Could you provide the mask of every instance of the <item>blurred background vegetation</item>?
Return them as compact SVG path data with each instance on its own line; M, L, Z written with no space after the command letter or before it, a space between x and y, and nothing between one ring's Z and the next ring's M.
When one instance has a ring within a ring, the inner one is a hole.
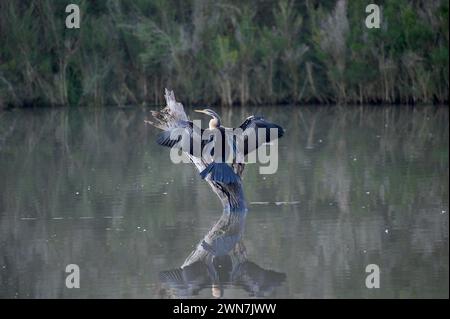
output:
M371 1L358 0L320 1L284 1L138 0L77 1L49 0L1 0L0 8L0 107L56 105L96 105L161 104L163 88L169 87L175 90L179 99L188 104L218 104L225 105L307 103L447 103L449 87L449 56L448 1L376 1L382 9L381 29L366 29L364 22L366 17L365 8ZM65 7L70 3L79 3L81 11L81 29L65 29Z

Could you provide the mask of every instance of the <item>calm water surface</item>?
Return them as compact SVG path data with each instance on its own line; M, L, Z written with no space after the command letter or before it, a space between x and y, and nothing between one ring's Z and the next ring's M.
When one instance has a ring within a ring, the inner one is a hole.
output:
M286 298L368 298L449 297L449 261L449 157L448 107L282 107L218 109L226 126L237 126L248 114L260 114L286 128L286 135L279 142L279 168L275 175L259 175L257 165L246 166L244 189L249 206L243 240L247 253L248 275L247 282L223 284L224 298L257 297ZM160 273L180 266L221 214L221 204L191 164L172 164L169 158L169 150L158 146L153 140L158 130L144 125L143 120L149 117L149 108L51 109L0 111L0 298L81 298L88 297L107 298L212 297L212 289L207 285L181 290L162 282ZM81 272L81 289L65 288L65 266L73 263L79 265ZM365 266L377 263L381 271L380 289L365 288Z

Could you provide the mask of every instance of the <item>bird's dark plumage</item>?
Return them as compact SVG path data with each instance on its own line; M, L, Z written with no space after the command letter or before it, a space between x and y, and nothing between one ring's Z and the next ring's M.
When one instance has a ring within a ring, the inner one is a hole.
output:
M284 129L280 126L276 124L266 121L263 117L259 116L250 116L239 126L243 130L244 140L244 156L251 152L255 150L264 143L268 143L272 141L270 134L271 129L276 130L277 134L276 138L281 138L284 134ZM263 139L259 139L258 130L264 131ZM250 138L255 138L256 142L254 146L249 143Z
M238 151L245 154L239 154L245 156L262 145L283 136L284 130L278 125L269 122L260 116L250 116L238 127L241 129L233 139L227 139L225 131L234 129L222 127L219 115L211 109L196 110L212 117L208 129L202 129L194 126L193 122L188 120L187 118L179 120L159 134L156 141L160 145L172 148L176 147L193 156L201 159L206 167L200 172L200 176L204 179L208 177L213 181L224 184L232 184L240 182L240 173L242 173L243 163L237 163ZM199 154L194 154L194 144L200 142L200 147ZM212 142L211 150L203 153L204 147ZM160 113L154 112L157 117L169 116L164 113ZM231 163L226 157L228 153L232 153L232 158ZM275 136L270 134L272 129L276 129ZM221 153L216 149L221 144ZM242 166L239 170L234 164ZM222 157L218 160L215 155Z
M204 180L210 173L211 180L222 183L227 184L237 183L240 179L239 177L227 163L220 163L212 162L199 174Z
M181 140L181 136L180 136L176 139L171 139L171 131L164 131L158 134L156 142L160 145L172 148L173 147Z

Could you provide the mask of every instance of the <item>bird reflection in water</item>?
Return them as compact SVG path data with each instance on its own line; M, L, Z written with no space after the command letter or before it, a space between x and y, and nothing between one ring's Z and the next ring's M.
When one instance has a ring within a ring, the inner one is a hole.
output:
M226 288L240 288L246 291L249 297L270 297L276 287L280 286L287 276L283 273L268 270L247 259L247 251L242 239L247 212L224 212L220 218L188 257L180 268L160 272L159 277L161 285L160 290L160 298L187 298L198 295L204 289L211 289L211 296L218 298L223 297Z

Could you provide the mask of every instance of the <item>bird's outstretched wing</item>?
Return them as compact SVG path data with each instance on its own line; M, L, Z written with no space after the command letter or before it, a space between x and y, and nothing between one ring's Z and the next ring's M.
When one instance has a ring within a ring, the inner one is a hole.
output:
M156 141L159 145L169 147L171 148L177 146L177 144L181 141L182 135L176 135L175 132L179 129L181 134L183 128L187 130L187 134L191 135L192 125L191 127L192 122L187 122L183 123L181 120L179 126L165 130L162 132L158 134Z
M276 124L266 121L262 116L256 116L252 115L245 120L240 126L242 130L244 147L243 145L244 155L246 155L255 150L259 147L265 143L268 143L276 139L281 138L284 134L284 129L280 126Z
M145 122L154 126L162 130L162 132L158 134L156 142L160 145L172 148L175 147L181 149L189 155L199 157L201 153L199 154L194 153L194 143L200 143L200 151L206 143L206 141L202 141L203 129L195 127L192 121L190 121L184 110L183 105L175 100L174 92L166 89L165 91L166 107L158 111L151 111L154 121L146 120Z
M197 157L201 157L201 152L208 141L202 139L203 134L204 130L200 128L194 126L193 122L189 121L179 121L174 127L167 129L162 132L158 134L156 141L159 145L165 146L171 148L177 148L193 156ZM194 147L195 143L199 143L199 147L196 153Z

